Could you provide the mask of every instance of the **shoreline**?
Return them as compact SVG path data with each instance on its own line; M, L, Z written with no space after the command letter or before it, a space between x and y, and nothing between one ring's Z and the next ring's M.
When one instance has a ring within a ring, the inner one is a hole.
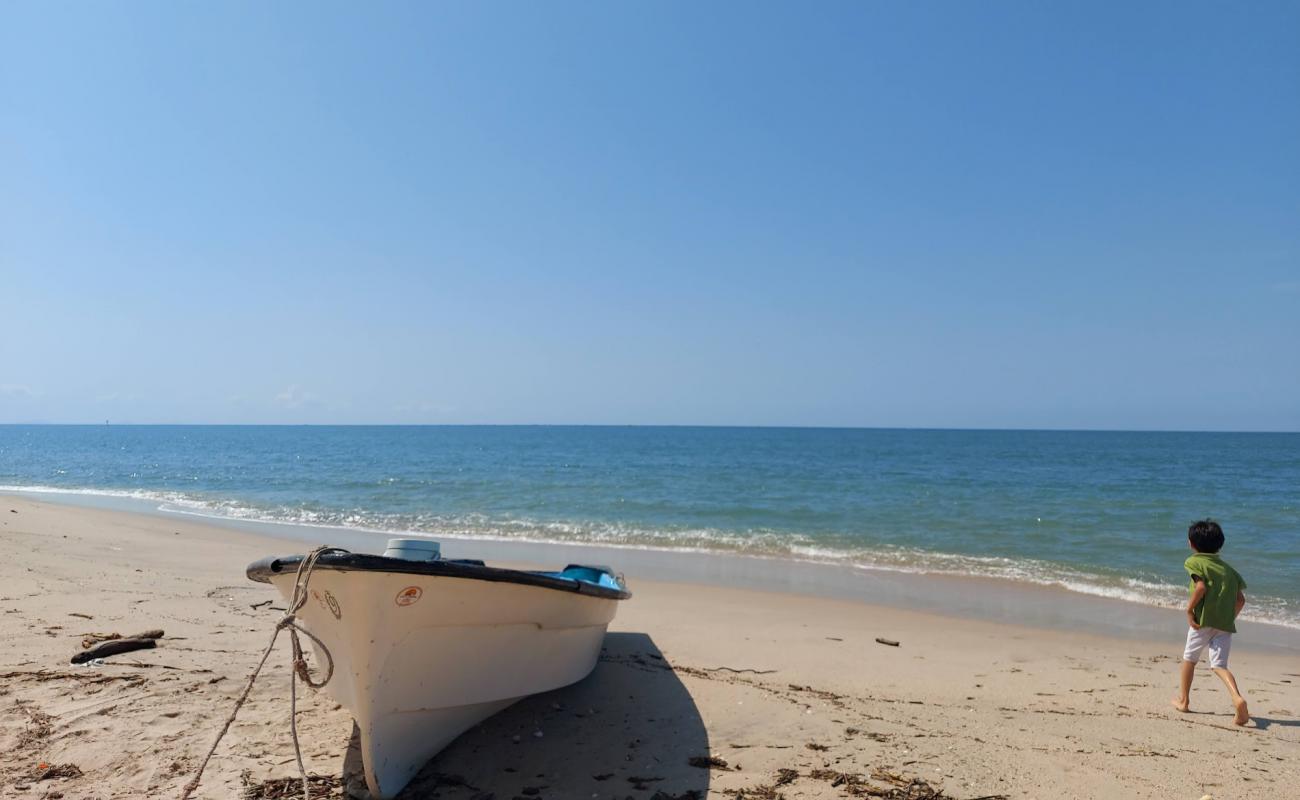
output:
M219 529L243 532L287 542L328 543L363 552L382 552L386 538L397 536L427 537L442 542L448 558L472 557L544 567L561 560L608 564L628 575L657 581L722 586L783 594L795 594L929 612L952 617L1056 630L1076 630L1121 638L1181 642L1185 632L1180 609L1073 589L1065 586L989 576L909 571L766 555L571 542L519 540L392 531L270 520L243 519L208 513L163 508L156 499L69 491L0 491L0 498L38 499L58 505L197 521ZM1300 627L1243 618L1239 623L1238 646L1300 655Z
M973 797L1158 798L1211 795L1248 800L1272 800L1300 780L1300 682L1294 654L1247 646L1233 649L1233 666L1252 705L1252 723L1244 729L1231 725L1231 707L1208 669L1198 670L1191 715L1168 707L1182 637L1113 637L1074 628L1036 628L796 593L655 580L638 564L593 675L572 686L525 699L463 735L427 766L403 800L438 794L448 800L468 800L485 795L648 800L655 793L718 800L776 785L786 798L842 798L843 780L925 779L954 800ZM285 540L178 517L84 508L23 498L0 501L0 636L14 644L0 654L0 794L21 799L92 795L106 800L179 795L240 691L279 617L273 588L245 580L244 566L285 546ZM288 734L288 648L281 643L195 795L213 800L297 775ZM347 774L350 719L327 694L302 692L299 725L309 771L337 781ZM67 667L85 632L166 629L158 647L88 667ZM706 769L690 765L697 756L715 756L729 766ZM63 776L40 780L39 763L63 767ZM902 643L883 647L878 636Z

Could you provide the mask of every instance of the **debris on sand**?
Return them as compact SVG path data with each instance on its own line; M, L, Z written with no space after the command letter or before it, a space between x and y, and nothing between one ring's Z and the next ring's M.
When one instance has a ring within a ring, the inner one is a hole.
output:
M814 769L809 774L810 778L827 782L833 787L842 788L851 795L865 795L869 787L860 773L845 773L830 769Z
M781 768L777 772L773 782L769 784L762 784L754 787L728 790L724 790L724 795L735 800L785 800L785 795L776 790L780 787L788 786L799 778L800 774L797 770L788 768Z
M711 756L693 756L688 759L688 764L691 766L704 769L709 769L730 770L731 768L727 761L719 757L710 755Z
M27 748L48 738L52 732L53 717L34 707L28 701L18 700L14 704L28 717L23 731L19 736L16 749Z
M302 797L303 791L302 781L300 777L270 779L254 783L249 772L245 771L241 776L243 784L243 800L297 800ZM311 791L311 797L326 800L337 798L341 800L346 797L344 784L338 776L329 776L313 774L308 776L308 781Z
M111 633L103 633L91 632L84 635L82 639L81 645L84 650L94 645L104 641L115 640L122 638L121 634L115 632Z
M82 776L83 772L77 765L69 763L63 764L47 764L42 762L38 765L36 774L32 778L37 781L42 781L60 778L77 778Z
M902 776L879 767L870 774L870 779L859 773L846 773L828 769L814 769L808 775L811 779L825 781L849 796L881 798L885 800L957 800L921 778ZM987 795L977 800L1007 800L1008 795ZM874 785L871 781L888 785L884 787Z
M633 785L633 788L639 791L643 791L649 788L648 784L663 781L663 777L651 777L629 776L626 780Z
M887 638L875 637L875 642L885 645L895 647L900 647L900 642L895 640L885 639Z
M729 790L723 793L735 800L785 800L785 795L777 792L775 786L766 784L755 787L743 789Z

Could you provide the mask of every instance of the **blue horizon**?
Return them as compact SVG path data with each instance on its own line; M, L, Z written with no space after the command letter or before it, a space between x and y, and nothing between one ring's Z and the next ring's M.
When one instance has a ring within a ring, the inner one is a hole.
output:
M1083 428L938 427L813 425L694 424L688 423L435 423L363 423L334 423L330 422L278 423L114 422L106 421L101 423L81 422L0 422L0 427L73 427L92 428L115 427L197 427L295 428L300 427L335 428L626 428L649 429L726 429L747 430L951 432L1168 434L1300 436L1300 430L1267 430L1251 429L1227 430Z

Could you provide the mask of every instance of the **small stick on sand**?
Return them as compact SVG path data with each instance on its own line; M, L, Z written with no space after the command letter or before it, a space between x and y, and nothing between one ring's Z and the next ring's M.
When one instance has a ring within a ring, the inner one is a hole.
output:
M874 639L878 643L889 646L896 647L900 647L900 642L893 640L878 637Z

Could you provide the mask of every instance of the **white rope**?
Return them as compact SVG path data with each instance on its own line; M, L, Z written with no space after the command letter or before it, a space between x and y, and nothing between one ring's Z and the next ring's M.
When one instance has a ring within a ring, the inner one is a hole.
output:
M197 788L208 763L247 699L282 630L289 629L292 655L290 683L291 716L290 725L297 763L302 781L304 798L310 800L309 783L302 758L296 723L296 683L299 678L314 690L326 685L332 677L334 669L332 655L320 639L298 624L296 614L305 604L309 596L308 585L317 561L322 555L332 552L345 553L349 551L329 546L320 546L311 551L298 565L293 594L287 611L276 624L272 637L211 747L203 759L193 779L184 788L179 800L187 800ZM312 640L326 659L325 676L319 681L314 681L310 674L298 636L299 632Z

